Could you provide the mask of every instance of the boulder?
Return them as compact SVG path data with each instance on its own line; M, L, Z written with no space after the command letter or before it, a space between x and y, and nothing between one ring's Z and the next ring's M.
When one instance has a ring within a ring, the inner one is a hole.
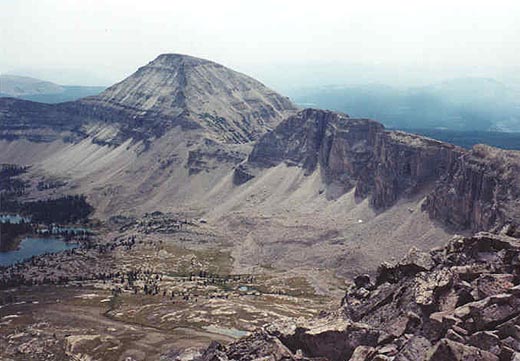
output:
M428 361L499 361L499 357L491 353L472 346L465 345L461 343L446 339L441 339L433 348L428 355L426 359Z

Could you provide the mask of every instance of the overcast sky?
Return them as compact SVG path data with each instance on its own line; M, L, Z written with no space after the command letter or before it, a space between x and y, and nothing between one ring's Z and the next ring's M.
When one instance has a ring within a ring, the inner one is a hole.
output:
M310 1L254 0L235 1L221 0L114 1L62 0L0 0L0 72L30 75L65 84L107 85L120 80L162 53L184 53L210 59L251 75L276 88L325 84L345 84L371 82L412 84L462 76L485 76L505 80L509 79L520 80L520 1L441 0L431 1L314 0Z

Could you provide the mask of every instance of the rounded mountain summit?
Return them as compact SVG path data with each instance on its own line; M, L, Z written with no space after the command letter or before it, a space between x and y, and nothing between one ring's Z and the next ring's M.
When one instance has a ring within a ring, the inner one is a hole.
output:
M110 119L128 122L132 128L142 128L157 135L174 126L180 125L186 128L203 128L208 131L208 135L216 140L232 143L244 143L254 140L277 125L284 118L298 109L287 97L279 94L252 78L211 61L186 55L176 54L162 54L127 78L110 87L99 95L80 100L81 105L94 106L97 114Z

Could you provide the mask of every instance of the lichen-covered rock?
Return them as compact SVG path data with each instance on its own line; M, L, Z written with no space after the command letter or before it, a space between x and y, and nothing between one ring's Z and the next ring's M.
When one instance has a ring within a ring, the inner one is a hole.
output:
M203 355L196 359L198 361L251 361L255 360L278 361L285 361L308 360L304 358L297 357L275 337L261 330L259 330L251 335L236 342L228 346L223 346L217 342L213 342L203 354Z

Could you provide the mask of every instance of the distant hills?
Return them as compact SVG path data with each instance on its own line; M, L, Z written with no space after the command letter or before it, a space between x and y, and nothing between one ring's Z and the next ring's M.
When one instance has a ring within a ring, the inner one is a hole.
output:
M485 131L462 130L440 129L426 129L408 129L409 132L457 145L468 149L477 144L485 144L503 149L520 150L520 132L507 132Z
M94 86L71 86L59 85L51 82L24 76L10 75L0 75L0 97L12 97L39 102L48 103L57 103L75 100L88 96L96 95L103 91L106 87Z
M290 95L299 105L316 107L345 112L352 116L376 119L389 128L404 129L442 129L462 131L487 131L520 132L520 90L505 85L493 79L481 78L459 78L428 86L401 89L379 84L356 86L330 86L294 91Z

